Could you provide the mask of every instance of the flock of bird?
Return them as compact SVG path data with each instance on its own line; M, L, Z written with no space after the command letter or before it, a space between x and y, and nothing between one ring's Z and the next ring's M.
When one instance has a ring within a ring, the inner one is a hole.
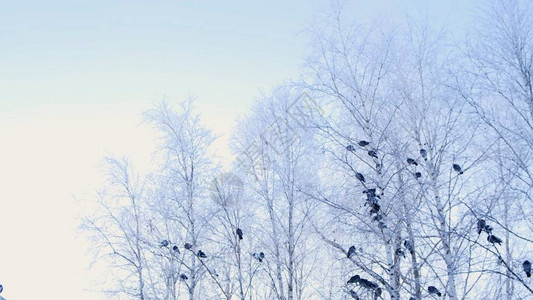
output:
M364 185L366 189L362 192L366 195L366 201L365 206L370 206L370 216L374 215L373 220L378 222L378 227L382 230L387 227L383 220L384 216L380 211L381 207L379 201L383 192L382 188L366 188L366 184L366 179L362 173L356 172L355 177ZM378 284L362 278L358 275L353 275L347 282L348 286L354 284L359 286L374 293L375 300L381 295L382 291ZM502 241L499 237L495 236L492 232L493 228L486 224L486 220L479 219L477 225L478 235L485 231L487 234L487 242L501 245ZM408 166L414 166L416 172L413 173L416 179L422 178L422 174L416 170L418 163L417 159L407 158L407 162ZM527 259L522 265L524 271L527 277L531 277L531 264ZM441 292L434 286L428 286L427 291L430 295L442 296ZM409 240L404 240L403 244L405 248L409 253L414 254L414 248L412 244ZM465 174L462 168L459 164L453 163L451 168L460 175ZM348 250L347 257L350 258L357 254L356 246L351 245ZM371 149L366 153L374 159L378 159L377 150ZM357 144L366 150L370 143L361 139ZM421 148L419 152L422 158L427 162L427 150ZM346 150L350 152L356 152L356 147L350 144L346 146ZM357 292L351 289L349 294L355 299L360 299ZM397 248L395 254L402 255L405 259L405 253L402 248ZM409 300L415 300L415 297L410 297Z
M170 247L171 243L168 239L163 239L159 244L159 248L166 248L170 249L174 253L179 254L181 253L177 245L173 245ZM257 260L261 263L265 258L264 252L260 252L258 253L252 253L252 257ZM197 258L203 259L207 258L207 254L200 249L196 253ZM243 232L241 228L237 228L235 233L239 240L243 240ZM184 249L191 251L193 251L193 245L187 242L184 245ZM183 273L178 277L184 281L188 280L188 276ZM219 276L214 269L209 269L210 273L215 276ZM2 288L0 284L0 293Z

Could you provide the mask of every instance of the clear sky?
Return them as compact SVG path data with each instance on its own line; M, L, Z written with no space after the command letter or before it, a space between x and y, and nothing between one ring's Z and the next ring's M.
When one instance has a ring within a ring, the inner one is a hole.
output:
M328 0L212 1L37 1L5 0L0 5L0 281L5 287L3 296L9 299L103 299L96 295L84 292L98 273L88 271L89 258L86 254L86 245L78 235L77 205L75 198L88 199L101 182L99 170L101 159L107 154L128 155L141 169L149 167L153 141L151 130L141 123L140 113L164 97L170 100L184 99L188 95L197 96L198 106L206 122L222 138L217 145L221 154L228 152L226 142L235 118L245 112L259 92L287 79L296 77L306 53L307 38L304 32L317 16L330 7ZM443 21L456 31L464 25L473 5L469 0L404 1L400 0L349 0L350 14L362 18L399 16L418 7L436 21Z

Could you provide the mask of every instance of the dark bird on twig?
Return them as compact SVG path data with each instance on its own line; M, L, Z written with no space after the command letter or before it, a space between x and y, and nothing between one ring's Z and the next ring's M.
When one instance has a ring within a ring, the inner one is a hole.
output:
M178 246L174 245L172 248L173 251L177 253L180 253Z
M354 146L350 144L346 146L346 150L352 152L356 150Z
M409 158L407 158L407 163L410 165L418 166L418 164L415 159Z
M369 289L375 290L375 289L379 288L377 284L366 279L361 278L359 281L359 285L362 287Z
M442 295L439 290L435 287L433 286L429 286L428 289L429 294L435 294L440 297L442 296Z
M490 234L488 235L492 234L492 232L493 228L489 225L487 225L484 227L484 231L488 234Z
M527 260L526 259L523 263L523 269L526 274L526 275L528 278L531 277L531 271L532 267L531 263Z
M422 177L422 176L421 172L416 172L415 174L415 178L418 179Z
M354 290L350 290L350 294L353 299L358 300L360 299L358 294Z
M395 254L398 256L403 256L401 257L406 258L405 252L400 248L398 248L395 250Z
M378 224L378 228L382 230L386 228L387 228L386 223L382 221L379 221Z
M482 231L485 230L486 225L486 221L483 219L478 219L477 226L477 230L478 234L481 234Z
M351 256L356 254L356 250L355 246L351 245L353 246L350 246L348 251L347 253L347 257L350 258Z
M365 181L365 180L364 176L360 173L357 172L355 175L358 180L364 183Z
M376 214L378 213L380 209L380 205L377 203L373 203L371 207L370 214Z
M487 241L488 241L493 244L497 244L501 245L502 241L501 239L494 235L490 234L487 237Z
M405 248L412 254L414 253L414 248L412 244L411 244L409 240L405 240L404 243Z
M456 164L453 164L453 167L454 171L459 172L457 173L462 174L464 173L460 165Z
M420 149L420 154L424 160L427 160L427 151L424 149Z
M370 150L366 153L368 153L368 155L374 158L378 158L377 152L374 150Z
M167 247L169 245L169 241L165 239L166 240L162 240L159 245L161 247Z
M188 243L185 243L184 246L185 249L190 250L192 249L192 245Z
M243 238L243 233L241 229L239 228L236 229L236 234L237 234L240 240L244 239Z
M383 220L383 216L379 214L377 214L377 215L373 217L374 222L375 221L378 221L379 222Z
M351 277L347 282L347 284L350 284L355 283L355 284L359 283L361 279L359 275L355 275Z
M184 281L188 279L188 276L183 273L180 275L180 279L184 280Z
M358 145L362 147L364 147L370 144L370 143L364 140L362 140L358 142Z
M207 258L206 254L201 250L200 249L197 253L197 256L200 258Z

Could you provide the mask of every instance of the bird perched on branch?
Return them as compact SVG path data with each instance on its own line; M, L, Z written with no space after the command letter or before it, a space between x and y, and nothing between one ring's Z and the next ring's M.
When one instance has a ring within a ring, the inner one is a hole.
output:
M353 284L351 283L358 284L361 279L359 275L355 275L351 277L347 282L347 284Z
M172 247L172 251L177 252L175 253L180 253L179 248L179 247L175 245Z
M407 163L410 165L418 166L418 164L416 160L411 158L407 158Z
M415 174L415 178L418 179L422 177L422 176L421 172L416 172Z
M356 250L355 246L351 245L353 246L350 246L348 251L347 253L347 257L350 258L351 256L356 254Z
M360 173L357 172L355 175L358 180L364 183L365 181L365 180L364 176Z
M197 253L197 256L200 258L207 258L206 254L201 250L200 249Z
M358 142L358 145L362 147L364 147L370 144L370 143L364 140L362 140Z
M346 150L352 152L356 150L356 148L352 145L350 144L346 146Z
M501 245L502 241L501 239L494 235L490 234L487 237L487 241L488 241L493 244L497 244Z
M240 241L241 240L243 239L243 233L241 229L239 228L236 229L236 233L238 236Z
M192 245L188 243L185 243L184 246L185 249L190 250L192 249Z
M405 248L412 254L414 253L414 248L410 241L409 240L405 240L404 243Z
M453 164L453 169L460 174L460 175L464 173L460 165L456 164Z
M161 247L168 247L169 243L169 241L165 239L166 240L162 240L159 245Z
M429 294L435 294L440 297L442 296L442 295L438 289L434 286L429 286L428 289Z
M377 152L374 150L369 150L367 153L368 155L374 158L378 158Z
M523 269L526 274L526 275L528 278L531 277L531 271L532 267L531 263L527 260L526 259L523 263Z
M424 160L427 160L427 151L424 149L420 149L420 154Z
M180 279L185 281L186 280L188 279L188 276L183 273L180 275Z
M478 234L481 234L482 231L485 230L486 225L486 221L483 219L478 219L477 226L477 230Z

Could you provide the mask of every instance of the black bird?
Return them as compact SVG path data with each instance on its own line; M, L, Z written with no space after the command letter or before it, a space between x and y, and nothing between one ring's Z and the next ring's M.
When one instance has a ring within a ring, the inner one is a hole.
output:
M359 283L361 279L359 275L355 275L351 277L347 282L347 284L355 283L355 284Z
M382 221L379 221L378 226L378 228L382 230L386 228L387 228L386 223Z
M429 286L428 289L429 294L435 294L440 297L442 296L442 295L439 290L435 287L433 286Z
M260 258L263 259L265 258L265 256L264 252L260 252L259 255Z
M375 289L379 288L377 284L366 279L361 278L359 281L359 284L363 287L369 289L375 290Z
M532 267L531 263L527 260L526 259L523 263L523 269L526 274L526 275L528 278L531 277L531 271Z
M172 248L173 251L179 253L180 253L178 246L174 245Z
M236 229L236 234L237 234L240 240L244 239L243 238L243 233L241 229L239 228Z
M358 142L358 145L362 147L364 147L370 144L370 143L364 140L362 140Z
M485 232L487 232L487 234L492 234L492 232L493 228L489 225L486 225L484 229Z
M159 245L161 247L167 247L169 245L169 241L165 239L166 240L162 240Z
M364 183L365 181L365 180L364 176L360 173L357 172L355 175L357 179Z
M401 257L406 258L405 252L400 248L398 248L395 250L395 254L398 256L403 256Z
M352 152L356 150L354 146L350 144L346 146L346 150Z
M502 241L501 239L494 235L490 234L487 237L487 241L488 241L493 244L497 244L501 245Z
M453 164L453 169L460 174L463 174L464 173L460 165L456 164Z
M358 300L360 299L357 293L358 292L353 291L355 290L350 290L350 294L353 299Z
M411 241L405 240L404 243L405 248L412 254L414 253L414 248L412 244L409 242Z
M424 149L420 149L420 154L424 160L427 160L427 151Z
M377 214L378 213L380 209L380 205L377 203L373 203L371 207L370 215L371 214L375 214L373 213Z
M483 219L478 219L477 226L477 231L479 235L483 230L485 230L486 226L486 221Z
M375 197L376 195L376 189L374 188L370 189L368 189L363 191L363 193L367 194L367 197Z
M355 246L351 245L353 246L350 246L348 251L347 253L347 257L349 258L353 255L355 255L356 251L356 250Z
M382 221L383 218L384 217L378 214L377 215L373 217L374 222L375 221L379 221L378 222Z
M180 279L185 280L189 279L188 278L188 276L182 273L180 276Z
M410 165L418 166L418 164L415 159L409 158L407 158L407 163Z
M201 250L200 249L197 253L197 256L200 258L207 258L206 254Z
M374 150L370 150L366 153L368 153L368 155L374 158L378 158L377 152Z
M416 172L415 174L415 178L418 179L422 177L422 176L421 172Z
M188 243L185 243L184 246L184 248L188 250L192 249L192 245Z

